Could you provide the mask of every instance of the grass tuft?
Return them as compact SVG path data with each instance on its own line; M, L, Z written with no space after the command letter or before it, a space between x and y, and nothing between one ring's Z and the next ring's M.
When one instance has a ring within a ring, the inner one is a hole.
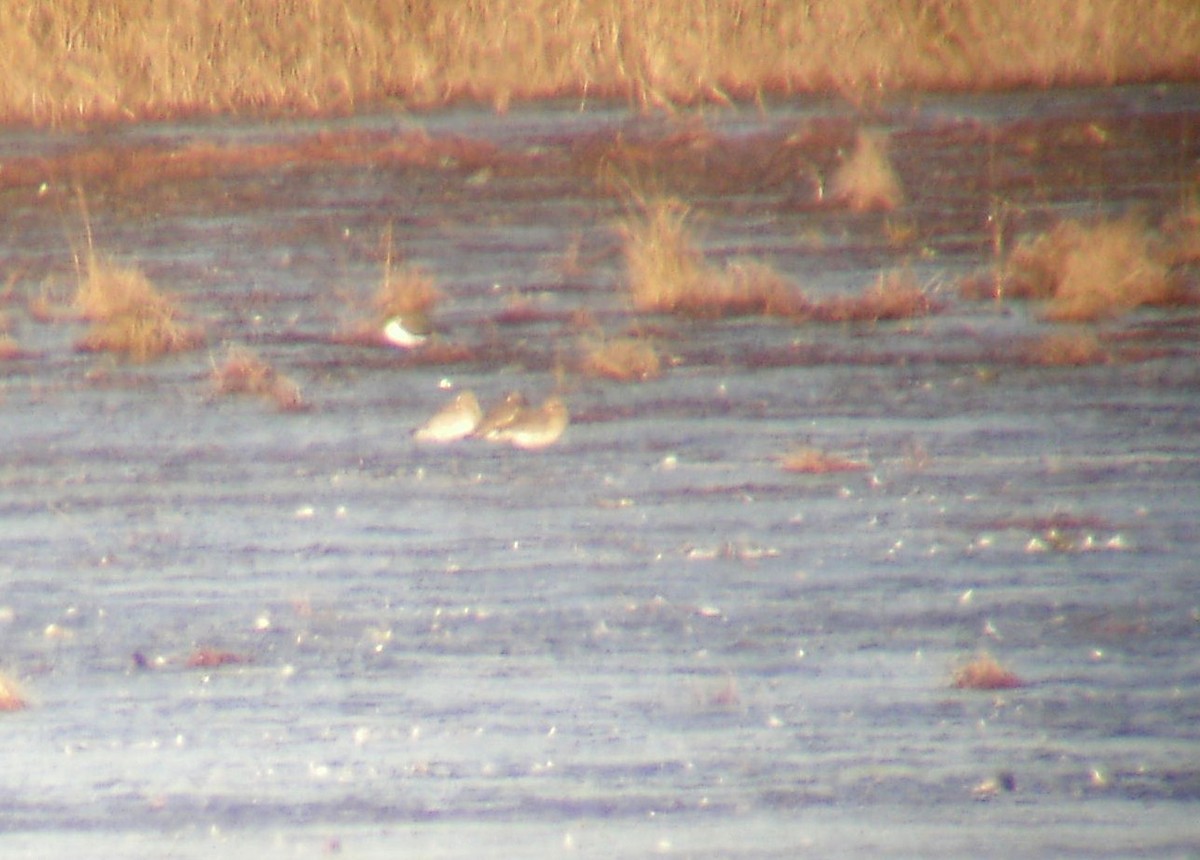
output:
M753 262L733 262L722 271L707 263L686 226L687 209L677 200L667 199L644 204L642 215L621 225L629 288L634 307L639 311L680 313L701 317L717 317L755 314L787 316L795 314L800 303L800 296L783 277L766 265Z
M390 258L385 264L384 276L372 300L372 308L382 321L398 316L427 315L437 303L440 297L433 278L419 266L408 264L393 269Z
M28 707L28 702L24 694L16 682L5 676L0 675L0 712L10 712L22 710Z
M1200 263L1200 199L1193 194L1178 210L1170 215L1161 226L1168 243L1166 261L1171 265L1180 265Z
M94 322L93 328L76 344L80 350L90 352L105 351L123 355L134 361L143 362L167 354L195 349L203 343L203 334L199 329L182 323L177 306L154 287L140 270L93 258L89 262L85 278L81 281L75 303L83 315Z
M1154 236L1139 218L1129 216L1116 220L1108 220L1089 225L1072 220L1062 222L1046 233L1018 244L1004 264L998 283L1000 295L1013 298L1049 300L1043 316L1053 321L1083 322L1116 316L1143 305L1161 305L1179 301L1179 296Z
M904 193L901 183L888 157L886 138L879 133L860 131L857 137L854 150L838 167L831 178L830 196L834 202L857 212L878 211L892 211L904 203Z
M806 446L794 450L783 456L780 461L780 468L784 471L795 473L815 475L848 472L865 471L868 467L867 463L827 453L816 448Z
M1076 367L1103 363L1108 360L1108 355L1096 334L1088 330L1082 329L1077 331L1053 332L1029 343L1024 350L1026 360L1031 364L1047 367Z
M1025 686L1025 682L1014 673L1001 665L991 655L984 653L965 663L955 671L952 684L956 689L989 690L1012 689Z
M661 360L653 345L645 341L630 337L609 339L583 341L583 357L580 370L587 376L599 377L620 381L644 381L658 377L661 372Z
M669 199L647 204L642 217L627 221L621 227L624 254L633 304L637 310L654 312L683 310L706 301L715 275L707 265L685 226L687 208L677 200Z
M229 348L225 361L220 366L215 366L212 375L213 386L217 393L230 395L245 394L262 397L272 402L281 411L300 411L308 408L297 383L288 377L277 373L273 367L250 350L236 345Z
M818 321L835 323L891 321L916 318L929 315L939 310L939 305L924 287L918 283L910 271L903 269L882 273L875 282L856 295L834 297L812 305L806 310L804 317Z

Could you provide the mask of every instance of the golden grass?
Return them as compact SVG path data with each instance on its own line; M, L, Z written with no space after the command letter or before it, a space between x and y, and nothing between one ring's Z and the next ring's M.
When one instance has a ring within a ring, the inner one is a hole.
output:
M877 132L860 131L851 154L838 165L830 180L830 197L833 202L858 212L873 211L892 211L904 202L903 188L887 154L887 139Z
M406 264L394 269L389 256L381 282L372 300L372 308L382 321L398 316L427 315L439 300L440 294L431 275L418 266Z
M805 3L746 3L741 0L709 0L703 3L635 3L628 0L491 0L475 3L386 3L373 0L315 3L310 0L185 0L170 4L141 0L48 0L42 3L0 3L0 121L44 124L216 113L342 113L400 98L410 106L433 106L471 98L503 108L513 101L549 97L619 97L641 107L834 90L862 103L889 91L921 89L990 89L1023 86L1100 85L1132 81L1194 79L1200 47L1200 9L1191 0L1047 0L1000 4L979 0L938 0L894 3L887 0L815 0Z
M1173 283L1159 240L1138 217L1128 216L1087 225L1073 220L1063 221L1046 233L1019 243L1003 264L996 286L1000 295L1009 298L1049 300L1043 315L1050 320L1080 322L1116 316L1143 305L1161 305L1180 301L1179 291Z
M184 663L186 668L215 668L228 665L238 665L252 662L248 657L234 652L205 647L194 650L186 659Z
M385 253L380 281L373 294L364 302L358 295L347 296L347 302L358 311L359 317L350 323L347 329L335 338L341 342L364 345L384 345L389 342L384 333L385 324L398 317L403 327L413 333L427 333L429 328L428 316L441 297L434 278L420 266L408 263L396 265L393 257L392 230L390 224L382 237ZM422 351L427 351L436 345L432 338L422 345Z
M1096 334L1087 330L1053 332L1031 342L1024 347L1024 356L1029 363L1049 367L1068 367L1092 365L1102 363L1108 360L1108 355Z
M780 468L784 471L805 474L823 474L864 471L869 467L867 463L828 453L816 448L807 446L795 449L782 457L780 461Z
M766 265L752 262L731 263L723 271L707 263L686 227L687 209L678 200L666 199L643 204L643 214L620 225L631 299L636 310L655 312L676 312L703 317L756 314L788 316L797 312L800 296L784 278Z
M960 689L987 690L1012 689L1024 686L1025 682L1014 673L1001 665L991 655L984 653L965 663L955 670L951 686Z
M175 304L156 289L139 269L120 265L91 255L75 296L75 305L83 317L93 321L93 327L78 343L79 348L86 351L108 351L124 355L135 361L144 361L169 353L193 349L203 341L199 331L182 323Z
M1172 265L1179 265L1200 263L1200 199L1193 195L1175 212L1163 222L1162 231L1168 243L1166 257L1166 261Z
M218 394L246 394L262 397L270 401L281 411L300 411L307 407L297 383L288 377L277 373L272 366L253 352L243 347L234 345L229 347L225 360L220 365L214 366L211 378L214 389Z
M939 305L926 288L917 282L914 276L907 268L881 273L875 282L857 294L846 296L837 296L809 305L802 314L804 318L822 322L838 323L892 321L926 316L938 310Z
M118 264L109 258L99 256L95 250L85 196L81 188L76 192L86 234L86 252L81 262L76 250L77 283L72 305L80 315L94 324L91 329L76 345L82 351L106 351L124 355L134 361L143 362L165 354L193 349L203 343L203 333L197 328L186 325L179 319L180 313L174 302L156 288L140 269Z
M781 316L798 322L808 321L838 323L909 319L935 313L941 306L907 268L887 272L858 294L813 301L774 268L753 260L732 260L721 270L707 263L686 226L687 209L676 200L668 199L643 204L643 213L621 225L629 291L635 310L650 312L672 312L706 318L745 315Z
M75 306L84 318L94 321L93 328L78 342L78 348L85 351L106 351L124 355L134 361L143 362L162 355L197 348L203 341L202 331L182 322L177 306L156 288L139 269L120 265L89 252L85 272L81 275L74 301Z
M585 339L582 344L583 355L580 368L584 375L622 381L644 381L658 377L661 373L661 359L651 343L632 337L617 338Z
M28 701L17 683L8 677L0 675L0 712L11 712L25 709L28 705Z
M25 355L18 342L13 336L6 332L0 332L0 361L12 361Z

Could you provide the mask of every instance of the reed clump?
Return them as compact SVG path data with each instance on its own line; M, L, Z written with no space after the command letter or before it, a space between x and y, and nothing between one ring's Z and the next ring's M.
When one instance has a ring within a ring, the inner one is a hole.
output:
M134 361L143 362L167 354L194 349L203 343L203 331L184 322L176 304L154 286L139 268L120 265L89 252L86 267L80 278L74 301L75 307L84 318L93 322L93 327L77 344L82 351L105 351L123 355Z
M864 471L869 467L867 463L827 452L811 446L804 446L795 449L784 455L780 460L780 468L784 471L793 473L819 475L825 474Z
M998 293L1008 298L1047 300L1043 316L1053 321L1086 322L1119 315L1141 306L1170 304L1180 300L1180 293L1162 256L1161 245L1139 217L1126 217L1089 224L1073 220L1063 221L1044 234L1020 242L1004 263L998 278Z
M394 268L389 255L381 282L374 295L371 303L373 311L381 322L396 317L427 317L439 300L440 295L433 277L421 267L414 264L404 264Z
M22 710L28 707L28 701L20 686L13 680L0 674L0 712L12 712Z
M1174 266L1200 263L1200 198L1192 196L1175 212L1166 218L1162 226L1162 231L1167 241L1167 262Z
M854 149L838 166L830 180L830 200L857 212L878 211L885 212L894 210L904 202L903 187L887 153L887 140L882 134L868 131L860 131L857 136Z
M951 685L957 689L988 690L1012 689L1025 686L1025 683L1017 674L1002 666L991 654L983 653L960 666L955 671Z
M625 222L621 228L630 295L635 309L648 312L676 312L699 317L716 317L754 314L788 316L795 314L801 302L800 296L783 277L764 264L752 262L734 262L722 269L709 265L686 226L687 208L676 200L668 199L645 203L642 214Z
M834 297L810 304L804 312L804 318L820 322L839 323L893 321L927 316L939 310L939 304L926 288L920 284L908 269L897 269L880 274L876 281L856 294Z
M225 360L219 365L214 366L211 378L214 390L221 395L249 395L261 397L271 402L281 411L301 411L307 406L297 383L290 378L277 372L273 367L254 352L241 346L234 345L229 347Z
M9 361L23 356L24 352L15 338L6 333L0 333L0 361Z
M645 381L658 377L661 373L661 360L657 351L650 342L632 337L585 339L582 346L583 355L580 368L585 375L624 382L633 381Z
M1035 365L1047 367L1077 367L1103 363L1108 360L1108 355L1095 332L1083 329L1076 331L1052 332L1025 345L1024 356L1028 362Z

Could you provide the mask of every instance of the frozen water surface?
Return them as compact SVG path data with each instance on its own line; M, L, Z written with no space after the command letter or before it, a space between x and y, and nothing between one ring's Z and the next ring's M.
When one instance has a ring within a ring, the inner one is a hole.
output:
M80 323L34 321L18 299L71 281L70 242L80 234L66 175L4 191L4 316L25 354L0 366L0 663L31 700L26 710L1 715L0 846L5 857L522 856L1187 856L1200 846L1200 369L1195 308L1142 310L1099 324L1106 363L1046 368L1023 359L1019 344L1053 330L1031 305L962 299L956 280L991 261L990 209L1002 200L1017 232L1044 229L1055 217L1143 210L1156 220L1194 193L1200 137L1200 89L1176 87L926 99L888 107L869 121L887 132L909 202L891 216L851 214L814 198L859 120L833 104L780 104L673 120L565 107L289 124L146 126L87 135L13 135L0 141L5 159L185 144L266 145L321 133L461 137L496 156L484 164L323 161L86 188L96 246L140 266L206 327L209 348L140 366L75 351ZM905 264L943 301L941 313L913 320L853 325L636 316L627 304L617 222L627 214L597 149L693 134L678 158L635 177L691 203L695 233L712 261L753 256L819 296L857 290ZM436 276L440 337L464 347L466 360L444 363L339 337L380 278L380 237L390 224L397 251ZM474 442L419 448L408 434L458 389L491 401L518 387L535 399L560 388L575 418L560 444L534 453ZM662 378L633 386L574 374L583 311L612 334L641 323L671 361ZM302 384L309 411L282 414L263 401L213 396L208 376L228 341L247 345ZM953 667L985 649L1028 683L995 692L952 689ZM868 463L867 471L806 475L781 471L778 457L804 444ZM238 658L222 666L187 666L204 649ZM911 226L916 239L888 241L889 225Z

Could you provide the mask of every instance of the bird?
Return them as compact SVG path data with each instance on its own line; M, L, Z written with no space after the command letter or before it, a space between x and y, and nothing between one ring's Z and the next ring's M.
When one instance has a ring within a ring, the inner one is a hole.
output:
M527 400L522 392L513 390L507 393L502 401L488 410L475 430L475 436L492 441L499 441L500 432L514 422L527 407Z
M460 440L472 434L482 418L482 411L475 394L468 390L460 393L451 401L444 406L413 433L414 439L419 442L444 443Z
M535 450L544 448L557 442L569 424L569 411L564 401L559 396L550 396L536 409L524 408L512 422L496 432L495 438L525 450Z
M414 349L422 345L429 339L431 329L428 319L422 311L412 311L393 316L387 320L383 328L383 336L386 341L394 346L404 349Z

